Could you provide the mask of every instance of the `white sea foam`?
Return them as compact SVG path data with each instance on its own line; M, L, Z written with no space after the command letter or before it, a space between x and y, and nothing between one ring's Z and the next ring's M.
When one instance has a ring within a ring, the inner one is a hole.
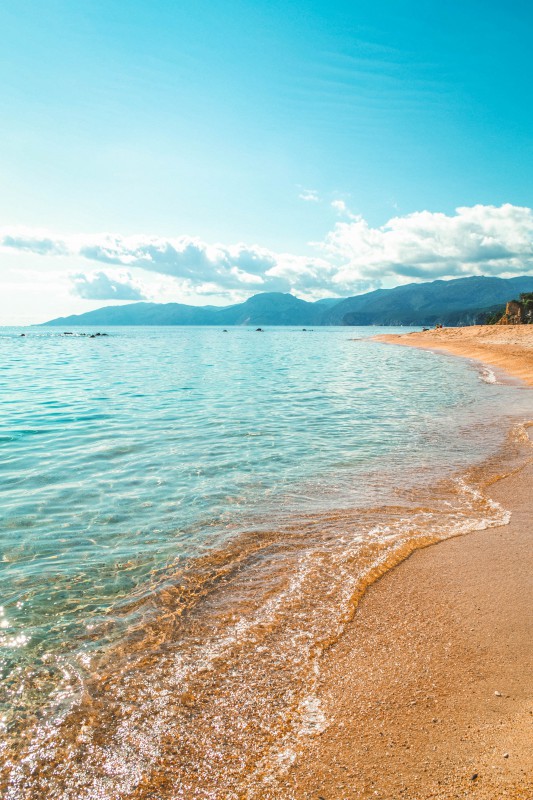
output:
M300 705L300 710L301 716L300 720L299 735L311 735L321 733L327 726L327 720L318 697L310 695L303 699Z
M497 378L496 375L492 369L486 366L485 366L480 369L479 374L482 381L488 384L496 384L500 383Z
M89 757L75 766L57 760L50 781L61 772L71 797L94 800L129 792L164 759L167 773L176 774L165 746L174 733L191 748L180 778L187 786L175 797L201 796L190 788L200 776L215 781L202 797L234 797L235 775L248 775L241 796L266 798L262 783L269 774L269 799L279 797L274 771L292 764L301 736L318 734L328 723L318 696L321 652L343 631L362 589L378 571L397 561L417 539L430 540L507 522L510 515L465 482L443 497L423 490L495 451L502 441L499 425L485 423L505 417L515 389L483 390L469 366L458 360L429 358L427 353L347 343L343 331L296 345L283 334L258 341L236 331L230 350L210 331L119 334L80 367L80 342L34 347L35 364L12 362L9 348L2 355L9 368L6 380L16 416L6 446L5 558L13 583L8 615L15 631L36 630L52 651L38 657L57 672L70 659L93 678L97 702L82 731ZM68 696L82 708L83 677L65 668L52 701L55 717L43 725L14 772L9 800L31 793L32 767L51 757L63 721L68 735ZM222 553L234 539L242 548L227 567L198 581L190 628L180 606L178 566L210 553ZM272 548L246 548L257 531L272 542ZM141 651L128 651L128 633L140 639L151 628ZM100 672L91 662L95 652L105 663L109 680L98 683ZM31 669L31 644L8 655L24 658ZM75 364L77 395L64 397ZM72 714L74 728L71 753L76 753L79 725ZM35 432L46 459L35 460ZM12 602L23 593L29 600L23 609ZM62 656L66 641L80 650ZM94 391L104 383L107 395L101 398ZM490 369L483 382L498 382Z

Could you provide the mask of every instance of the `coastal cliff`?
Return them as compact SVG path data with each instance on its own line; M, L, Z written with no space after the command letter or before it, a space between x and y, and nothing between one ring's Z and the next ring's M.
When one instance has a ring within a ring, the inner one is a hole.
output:
M497 324L508 325L533 324L533 293L525 293L521 295L519 300L512 300L506 304L506 311Z

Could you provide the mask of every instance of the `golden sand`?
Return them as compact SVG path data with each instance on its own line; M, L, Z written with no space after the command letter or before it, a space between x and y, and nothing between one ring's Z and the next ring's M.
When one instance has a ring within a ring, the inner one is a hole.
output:
M376 800L477 798L481 800L533 800L533 712L532 645L533 571L531 494L533 465L517 471L510 443L488 472L489 480L473 480L513 513L511 524L459 537L416 552L392 571L385 570L415 549L452 534L462 506L454 494L438 492L421 504L418 493L411 499L420 516L415 531L388 556L374 539L348 553L342 532L355 521L346 511L333 512L266 534L228 545L228 552L207 555L202 569L183 574L154 597L154 616L139 620L136 635L102 659L76 709L46 733L46 747L36 761L29 749L19 748L18 799L111 797L126 800L151 800L200 798L278 800ZM474 328L384 339L445 350L453 339L458 354L484 361L531 381L533 335L528 330ZM285 587L300 575L301 580L289 600L268 605L270 617L256 613L262 599L286 595ZM463 513L491 520L484 494ZM302 696L312 687L306 732L300 724ZM403 505L380 520L390 526L399 513L401 532L406 509ZM314 545L304 573L298 573L302 552ZM428 511L432 508L438 530L428 535ZM515 474L495 483L504 462ZM374 527L380 510L368 509L368 524ZM345 589L351 573L362 578L351 585L348 599ZM176 670L175 652L180 645L180 664L190 672ZM158 750L154 761L150 735L153 729ZM356 606L367 584L381 575ZM364 570L378 563L378 573Z
M533 387L533 325L507 326L474 326L462 328L449 328L437 329L400 335L388 334L377 336L376 340L388 343L441 351L481 361L498 369L504 370L511 375L520 379Z
M531 496L532 466L494 486L493 497L514 511L510 525L453 539L417 552L370 588L345 636L326 655L320 696L332 725L302 752L292 775L298 798L409 800L472 798L479 800L530 800L533 796L533 566Z
M368 798L387 800L450 800L464 797L479 800L531 800L533 794L533 468L531 464L492 485L491 496L513 513L509 525L470 534L419 550L369 588L344 636L325 654L319 695L331 724L323 734L303 745L289 779L297 797L330 800L357 800ZM437 350L481 361L533 385L533 326L513 327L481 326L377 337L380 341Z

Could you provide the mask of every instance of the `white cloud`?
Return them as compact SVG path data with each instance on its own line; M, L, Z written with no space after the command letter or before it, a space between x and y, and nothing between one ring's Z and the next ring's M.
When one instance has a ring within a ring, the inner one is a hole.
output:
M454 215L424 211L393 218L381 227L373 228L360 216L348 222L339 222L319 246L325 255L340 265L334 281L341 286L349 286L354 278L405 278L426 280L475 274L508 275L530 272L533 268L533 214L531 209L506 204L499 207L478 205L458 208Z
M142 235L126 237L112 234L84 236L54 236L48 232L19 229L0 230L0 246L11 253L20 252L19 259L32 255L44 263L54 262L72 272L72 262L76 262L78 295L97 299L141 299L146 292L129 271L140 270L153 295L156 285L163 287L155 296L172 299L172 285L181 299L210 295L238 300L261 291L292 291L300 296L315 299L323 296L355 294L385 285L393 285L402 282L477 274L509 275L533 272L533 211L512 205L460 207L451 215L425 211L394 217L381 227L372 227L362 218L351 215L342 200L332 203L338 211L348 215L348 219L339 220L323 241L315 244L316 256L276 252L257 245L235 244L208 244L199 239L185 236L167 238ZM107 266L106 271L87 276L83 265L89 262Z
M126 237L109 234L102 235L59 237L49 236L46 240L46 255L54 254L130 269L138 269L174 278L189 291L217 294L233 291L247 292L274 291L286 292L294 290L303 294L318 289L334 268L326 259L277 253L256 245L235 244L231 245L209 244L192 237L161 238L142 235ZM15 235L9 231L0 231L0 246L25 252L43 253L43 234L18 230Z
M113 278L103 272L88 274L81 273L69 275L72 282L72 292L81 298L93 300L110 300L137 301L147 299L146 295L139 285L133 281L131 275L126 273L122 279Z
M359 218L351 212L347 205L345 201L341 199L336 199L331 202L331 206L337 213L340 216L346 217L352 220L356 220Z
M29 230L21 228L15 228L12 232L8 231L2 231L0 238L0 245L7 248L12 248L24 252L29 252L41 255L64 255L68 253L68 249L65 243L58 239L50 238L45 232L38 230Z
M315 190L309 189L305 189L297 196L302 200L306 202L314 202L318 203L320 200L319 193Z
M342 200L338 199L331 201L331 205L338 213L343 214L347 213L347 208L346 203Z
M195 287L209 284L224 290L247 289L257 291L288 291L293 288L294 264L298 264L299 288L305 288L307 276L312 277L318 269L326 270L329 265L324 259L308 258L274 253L260 246L239 244L231 245L209 245L198 239L183 237L172 239L162 239L151 237L124 237L106 235L97 241L81 244L78 253L88 259L116 265L140 268L152 272L168 275L182 280Z

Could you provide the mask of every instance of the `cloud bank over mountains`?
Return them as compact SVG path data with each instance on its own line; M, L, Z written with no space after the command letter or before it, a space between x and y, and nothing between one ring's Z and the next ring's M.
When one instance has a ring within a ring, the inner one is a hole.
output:
M258 245L234 244L209 244L197 238L182 236L166 238L143 235L125 236L111 234L62 236L31 229L0 229L0 246L5 253L17 251L45 257L61 263L71 282L73 292L80 297L93 300L139 300L149 298L154 274L164 278L165 294L172 300L172 288L201 295L226 295L236 298L263 291L290 291L305 298L316 299L322 296L357 294L387 284L480 274L506 276L529 273L533 270L533 211L529 208L506 204L499 207L484 205L457 208L454 215L425 211L394 217L381 227L372 227L361 217L348 214L346 220L337 222L322 242L313 243L314 256L275 252ZM80 263L98 265L98 271L80 271ZM77 270L71 268L74 259Z
M509 275L530 271L533 267L533 214L531 209L507 204L500 207L477 205L473 207L459 207L453 216L425 211L391 219L382 228L371 228L363 218L356 218L346 222L339 222L327 237L323 250L344 265L336 275L338 282L345 283L355 271L370 280L388 275L400 278L430 280L476 274Z
M136 285L130 274L126 274L122 279L111 279L105 272L97 272L88 276L84 274L72 274L70 277L73 284L73 290L79 297L94 300L105 300L112 299L126 301L137 301L146 300L147 298L142 289Z

